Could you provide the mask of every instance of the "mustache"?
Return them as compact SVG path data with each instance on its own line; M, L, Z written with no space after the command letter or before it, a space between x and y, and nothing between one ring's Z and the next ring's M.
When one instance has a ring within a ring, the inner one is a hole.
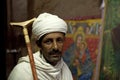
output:
M61 51L57 49L55 49L57 50L53 49L49 52L50 56L52 54L61 54L63 52Z

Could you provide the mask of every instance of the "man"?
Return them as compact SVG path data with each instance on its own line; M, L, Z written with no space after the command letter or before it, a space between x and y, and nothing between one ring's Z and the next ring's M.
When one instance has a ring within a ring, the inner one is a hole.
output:
M67 26L66 22L62 19L55 15L54 15L47 13L43 13L38 16L38 17L34 22L32 27L32 31L34 35L35 35L37 40L36 41L37 44L40 49L41 50L33 54L35 63L36 70L37 72L38 80L73 80L72 77L72 75L69 69L64 61L63 62L62 56L62 52L63 44L65 39L65 35L67 31ZM33 80L32 71L31 72L30 62L28 56L27 56L19 59L18 63L12 71L8 78L8 80Z

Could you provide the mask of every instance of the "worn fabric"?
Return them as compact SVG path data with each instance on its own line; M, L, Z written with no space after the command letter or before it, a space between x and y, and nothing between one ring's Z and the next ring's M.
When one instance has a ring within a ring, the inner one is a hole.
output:
M45 34L52 32L61 32L66 33L67 31L67 24L64 20L60 18L56 15L55 15L48 13L42 13L42 15L41 13L33 23L32 27L32 31L33 33L36 37L38 39Z
M34 57L34 59L37 73L38 79L39 80L73 80L72 77L72 75L69 69L65 63L64 62L62 58L61 61L58 62L56 66L53 66L47 63L44 58L40 53L41 52L37 52L33 55ZM8 80L33 80L33 78L30 64L29 59L29 57L27 56L25 57L23 57L19 59L18 63L11 73L9 77L8 76Z

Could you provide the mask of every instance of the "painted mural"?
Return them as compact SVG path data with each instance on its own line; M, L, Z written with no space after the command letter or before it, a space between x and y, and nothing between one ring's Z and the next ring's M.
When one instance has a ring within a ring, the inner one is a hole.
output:
M63 52L64 54L63 53L63 58L69 67L71 71L74 78L74 80L93 80L95 75L99 70L97 70L97 64L99 64L97 61L98 56L99 52L99 50L100 36L102 28L101 25L101 19L97 18L99 19L93 19L77 20L67 20L68 26L69 26L68 29L68 34L65 36L67 37L65 43Z

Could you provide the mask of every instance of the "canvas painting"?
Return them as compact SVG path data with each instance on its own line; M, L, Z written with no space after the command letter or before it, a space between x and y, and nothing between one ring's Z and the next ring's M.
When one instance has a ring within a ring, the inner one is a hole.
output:
M98 66L100 64L98 60L99 58L99 51L100 45L99 47L100 41L100 36L102 28L101 23L101 19L99 18L95 18L97 19L92 19L76 20L67 20L68 26L69 26L68 28L68 32L66 36L67 37L65 41L65 44L63 50L63 58L65 62L66 62L70 69L72 73L74 80L91 80L95 79L96 74L99 73Z

